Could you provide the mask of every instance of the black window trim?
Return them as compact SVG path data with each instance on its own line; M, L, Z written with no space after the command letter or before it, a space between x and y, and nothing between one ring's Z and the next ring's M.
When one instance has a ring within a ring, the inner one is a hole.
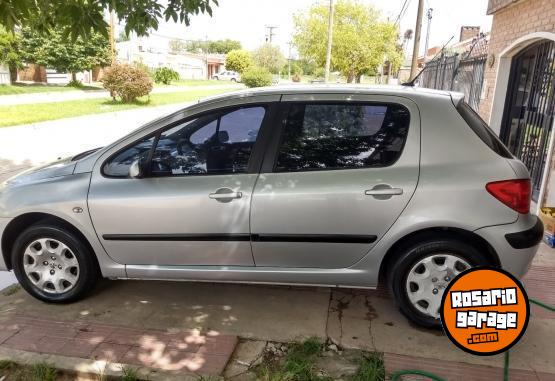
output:
M393 166L403 155L410 131L414 115L406 105L395 101L368 101L328 100L295 100L291 101L281 101L278 113L276 114L279 118L276 123L271 139L265 154L261 169L261 173L270 173L283 174L316 172L346 170L364 170L386 168ZM277 161L288 117L291 107L298 104L307 105L387 105L394 105L402 107L409 113L409 131L401 149L401 152L395 161L386 166L350 167L315 169L310 169L295 171L276 171Z
M270 137L266 136L272 131L276 113L279 106L280 101L264 101L262 102L244 103L233 105L219 107L212 109L199 112L158 128L154 131L139 138L121 148L104 160L100 168L100 172L103 177L111 179L129 179L129 176L119 176L109 175L105 173L105 167L111 160L121 153L142 141L154 137L153 143L149 150L148 161L152 160L158 141L162 133L176 126L207 115L213 115L219 120L221 116L233 111L247 108L262 107L266 110L254 145L250 155L246 172L230 173L214 173L192 174L161 175L152 176L150 172L151 168L148 166L148 171L142 178L188 177L207 176L220 176L244 174L256 174L260 172L264 150L268 143Z

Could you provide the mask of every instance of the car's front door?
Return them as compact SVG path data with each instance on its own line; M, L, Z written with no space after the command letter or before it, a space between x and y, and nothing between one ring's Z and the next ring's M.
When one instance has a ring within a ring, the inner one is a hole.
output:
M418 109L414 103L404 98L388 96L338 95L308 95L283 96L282 101L283 124L281 135L273 138L275 146L267 152L261 173L255 187L251 209L251 226L253 253L257 266L308 268L345 268L354 264L364 256L387 231L405 208L416 188L419 171L420 130Z
M97 233L108 254L118 263L140 265L222 265L253 266L253 261L250 243L249 219L251 195L259 170L252 160L259 145L255 145L263 122L268 120L269 104L255 104L212 111L170 124L121 149L97 164L91 182L88 204L92 220ZM144 174L143 178L129 178L129 167L138 160Z

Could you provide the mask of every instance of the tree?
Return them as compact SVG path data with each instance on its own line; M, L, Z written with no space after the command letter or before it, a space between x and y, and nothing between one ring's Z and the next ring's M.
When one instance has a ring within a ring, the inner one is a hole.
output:
M228 39L223 40L209 41L208 52L211 53L226 54L233 50L238 50L242 49L242 45L241 45L240 41Z
M227 70L235 71L239 73L242 73L249 68L252 64L252 59L251 55L248 51L242 50L233 50L228 53L226 57L225 66Z
M268 43L265 43L253 52L253 60L256 65L266 69L271 73L278 74L285 61L285 59L279 48L279 47L272 45Z
M25 28L22 32L22 37L21 44L23 53L23 57L26 62L33 63L55 69L60 72L68 72L72 73L72 80L76 81L76 73L85 70L89 70L96 66L108 66L111 62L111 56L109 48L109 43L107 38L98 33L93 33L87 38L78 37L76 41L73 42L63 39L63 32L52 31L47 36L39 34L30 30L29 28Z
M7 65L9 70L10 76L10 82L13 84L17 79L17 69L23 67L23 65L20 47L21 43L19 35L8 32L0 26L0 63Z
M376 74L379 66L388 58L394 57L397 63L397 32L394 24L381 21L379 12L372 7L364 5L352 0L340 0L335 4L334 17L331 65L334 70L338 70L346 77L348 82L359 81L363 74ZM295 31L293 40L302 58L314 61L317 67L323 67L325 63L327 40L321 37L326 35L329 9L327 5L313 5L307 12L298 14L294 16Z
M106 11L113 11L117 18L125 23L125 33L135 32L139 36L147 35L150 29L158 30L159 19L163 17L167 21L171 20L190 25L190 16L205 12L212 16L212 5L218 5L218 0L145 0L141 1L133 0L124 1L102 0L2 0L0 4L0 24L10 31L15 31L16 27L30 27L39 32L45 34L52 30L63 29L66 33L65 37L71 36L74 41L78 37L87 38L95 31L108 38L108 24L103 17Z
M170 42L170 50L174 53L182 53L186 52L201 53L205 53L226 54L233 50L237 50L241 49L241 43L238 41L229 39L205 41L206 40L195 40L185 41L176 39L171 41Z

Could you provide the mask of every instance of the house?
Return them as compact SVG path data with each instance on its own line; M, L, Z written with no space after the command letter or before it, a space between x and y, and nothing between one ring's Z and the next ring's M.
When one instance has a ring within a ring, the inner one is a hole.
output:
M177 53L170 50L170 43L171 39L154 35L148 37L132 38L128 41L118 42L116 46L118 61L130 64L137 63L141 63L152 69L163 67L168 67L178 72L182 79L209 79L215 74L223 70L225 61L225 55L213 54Z
M487 12L493 19L479 112L510 150L525 163L531 174L533 185L533 199L541 204L543 200L549 205L555 205L555 176L551 175L553 166L552 155L554 139L553 133L555 100L555 7L552 0L489 0Z
M10 84L10 75L8 66L0 63L0 85Z

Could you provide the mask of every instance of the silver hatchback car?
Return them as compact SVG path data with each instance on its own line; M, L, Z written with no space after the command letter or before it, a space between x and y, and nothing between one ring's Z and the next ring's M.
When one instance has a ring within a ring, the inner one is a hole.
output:
M529 212L531 187L527 168L510 153L459 94L406 87L362 87L295 86L242 91L211 98L144 126L111 145L29 171L5 182L0 188L1 269L13 269L21 285L32 295L46 302L70 302L79 299L92 289L99 276L121 279L152 279L313 285L375 289L381 279L387 283L401 311L418 324L431 327L440 324L438 311L443 291L455 275L476 265L500 266L519 277L525 275L544 232L540 220Z

